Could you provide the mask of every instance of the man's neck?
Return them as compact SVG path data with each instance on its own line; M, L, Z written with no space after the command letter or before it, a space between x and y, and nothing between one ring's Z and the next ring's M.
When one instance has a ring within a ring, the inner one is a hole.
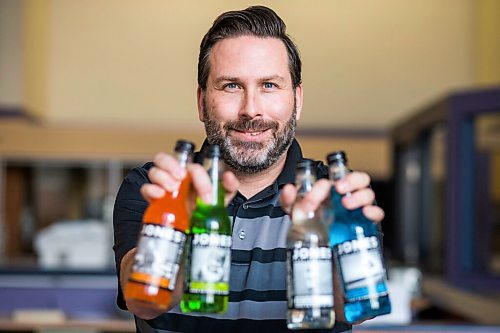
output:
M238 189L241 194L247 198L250 198L261 191L265 188L273 183L277 178L283 169L285 164L287 154L283 154L281 158L269 168L258 173L254 174L239 172L232 170L240 183L239 189Z

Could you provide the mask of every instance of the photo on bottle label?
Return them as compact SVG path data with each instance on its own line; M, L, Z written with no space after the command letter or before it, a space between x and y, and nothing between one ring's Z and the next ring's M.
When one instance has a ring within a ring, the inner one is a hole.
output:
M357 252L348 255L340 256L339 260L342 268L342 273L345 284L347 290L364 287L366 283L365 279L370 278L373 282L383 280L385 273L382 263L381 257L378 248L369 250Z
M178 266L179 262L179 252L181 249L182 244L172 243L158 238L148 237L142 237L138 245L138 252L136 256L136 262L134 266L134 271L140 271L147 274L164 277L169 279L173 276L175 269L173 266Z
M230 250L226 248L216 247L193 247L191 261L191 281L200 281L212 283L223 282L229 282L230 262Z

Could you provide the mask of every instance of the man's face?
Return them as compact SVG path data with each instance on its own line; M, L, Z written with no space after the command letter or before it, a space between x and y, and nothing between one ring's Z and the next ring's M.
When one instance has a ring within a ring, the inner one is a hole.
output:
M204 122L209 143L221 145L225 162L236 171L247 173L256 173L266 169L282 157L292 141L295 134L296 121L300 115L302 104L302 89L299 85L294 91L288 65L288 55L283 42L274 38L258 38L251 35L223 40L214 45L209 58L210 70L205 93L198 91L198 104L200 120Z

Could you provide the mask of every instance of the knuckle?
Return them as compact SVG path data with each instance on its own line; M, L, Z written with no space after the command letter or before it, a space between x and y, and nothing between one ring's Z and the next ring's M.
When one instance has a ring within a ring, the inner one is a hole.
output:
M153 168L152 166L148 172L148 175L151 180L155 178L156 177L159 170L157 167L153 166Z
M367 173L363 173L363 174L365 178L365 182L368 186L371 182L371 176Z
M369 189L368 189L364 192L366 192L366 198L367 202L368 202L372 203L375 198L375 194L373 190Z
M154 164L157 165L161 165L162 161L165 159L166 155L163 153L160 153L156 154L153 160Z

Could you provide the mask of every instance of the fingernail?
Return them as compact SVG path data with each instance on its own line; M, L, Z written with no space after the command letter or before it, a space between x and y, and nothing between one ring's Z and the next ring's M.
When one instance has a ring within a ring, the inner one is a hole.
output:
M338 180L336 183L336 188L337 190L342 192L346 191L347 187L347 182L343 180Z
M180 186L180 182L176 182L172 184L168 184L168 185L164 187L166 188L168 192L172 192L176 191L179 187Z
M352 200L350 197L351 196L344 196L342 199L343 204L345 208L351 208Z
M203 195L202 198L202 199L205 203L210 204L212 201L212 195L209 193L207 193Z

